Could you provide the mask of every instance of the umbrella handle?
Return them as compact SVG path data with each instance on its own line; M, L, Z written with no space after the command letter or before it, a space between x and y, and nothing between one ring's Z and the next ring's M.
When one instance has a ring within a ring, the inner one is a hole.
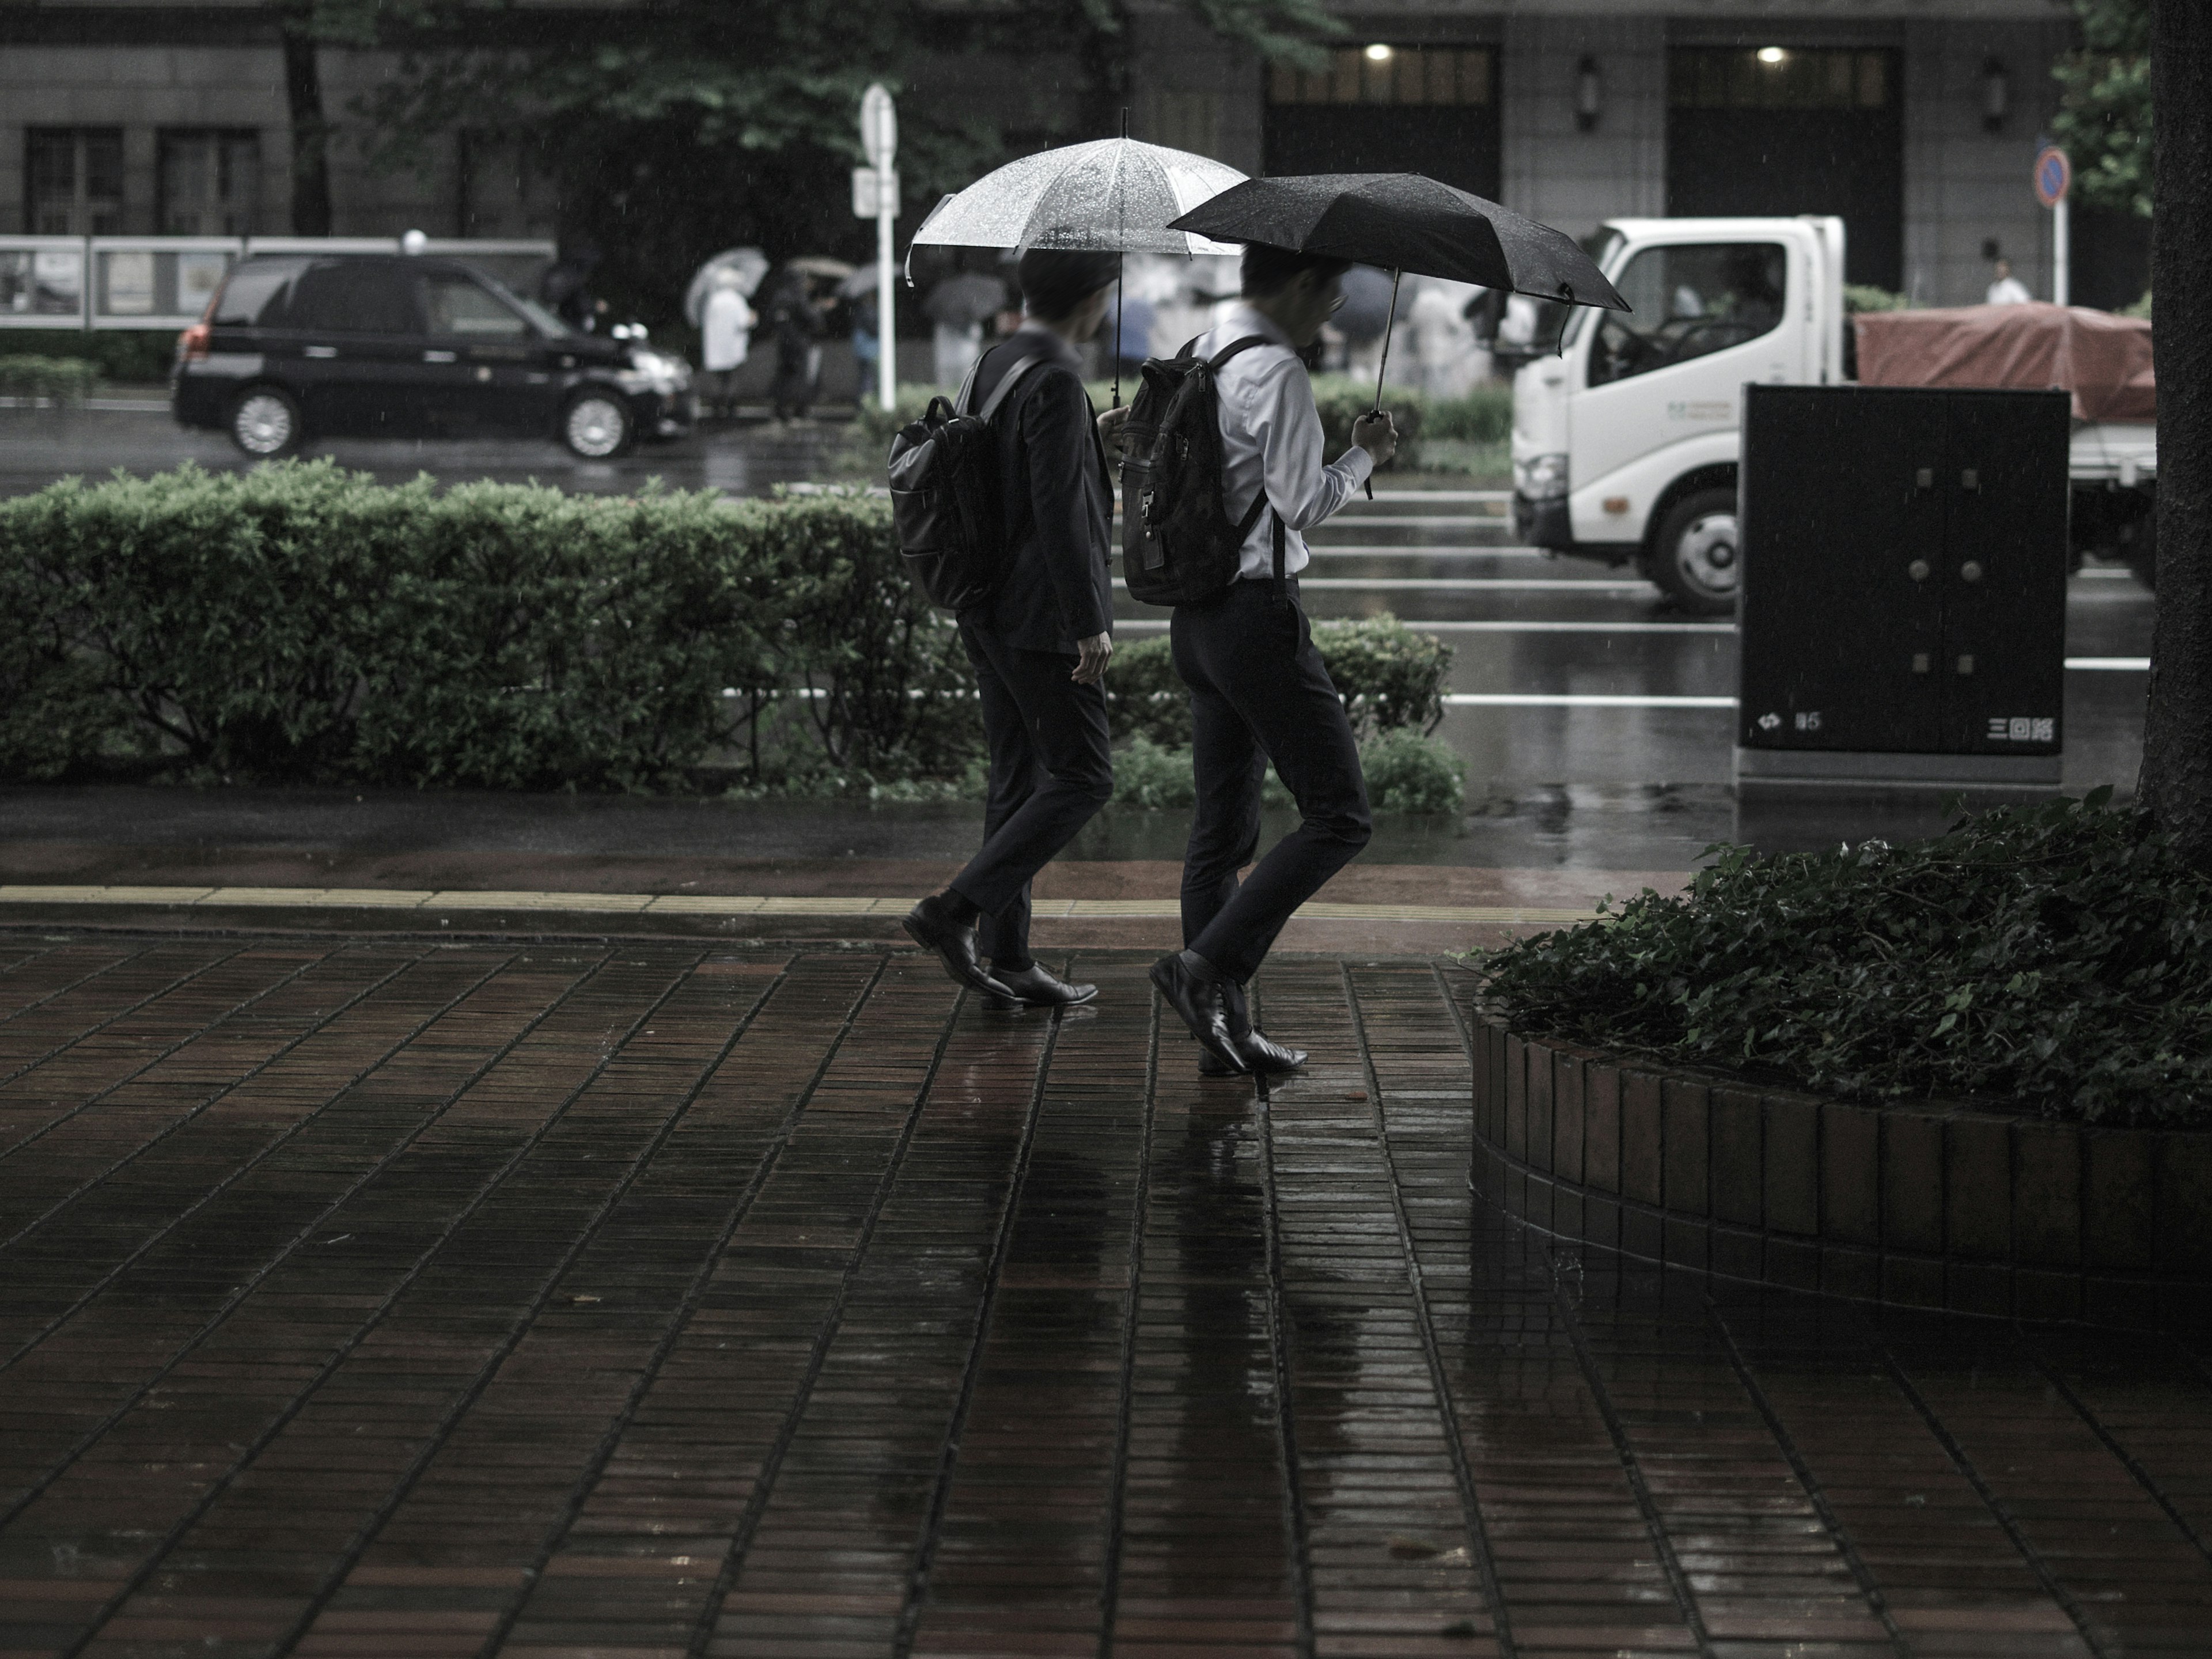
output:
M1371 413L1378 416L1382 414L1380 401L1390 342L1395 323L1395 314L1402 271L1393 269L1393 287L1379 361L1375 402ZM1370 471L1370 478L1364 483L1366 498L1372 501L1373 494Z

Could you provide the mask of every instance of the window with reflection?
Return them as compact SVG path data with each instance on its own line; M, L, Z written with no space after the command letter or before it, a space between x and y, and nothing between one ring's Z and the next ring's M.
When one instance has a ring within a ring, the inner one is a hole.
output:
M1588 383L1594 387L1640 375L1751 342L1775 330L1782 320L1786 295L1787 252L1779 243L1698 244L1649 248L1635 255L1614 282L1633 312L1602 313L1589 362Z

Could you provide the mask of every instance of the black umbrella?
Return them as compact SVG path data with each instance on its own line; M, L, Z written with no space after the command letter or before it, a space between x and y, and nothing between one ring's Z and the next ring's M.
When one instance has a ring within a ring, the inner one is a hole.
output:
M1232 186L1171 222L1169 228L1227 241L1256 241L1390 269L1394 283L1375 402L1378 411L1399 276L1408 271L1577 305L1625 311L1631 309L1583 249L1565 234L1465 191L1414 173L1346 173L1253 179Z

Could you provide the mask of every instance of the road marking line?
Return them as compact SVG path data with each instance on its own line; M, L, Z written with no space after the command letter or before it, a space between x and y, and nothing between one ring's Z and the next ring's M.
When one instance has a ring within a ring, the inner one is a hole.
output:
M1441 701L1448 707L1528 707L1735 708L1738 701L1732 696L1628 694L1463 693L1445 695Z
M2147 672L2152 665L2148 657L2069 657L2065 659L2065 667L2070 671L2094 672Z
M861 916L902 915L917 901L912 896L857 896L657 895L642 893L295 889L0 884L0 905L57 904L87 906L167 905L193 908L388 908L643 913L746 916L785 915ZM1434 906L1310 902L1296 912L1298 919L1327 921L1395 921L1519 925L1577 922L1592 918L1592 908L1552 906ZM1095 899L1045 899L1033 903L1034 916L1050 919L1170 919L1181 916L1176 898Z
M1650 584L1641 580L1486 578L1382 579L1294 577L1304 588L1381 591L1468 591L1489 590L1550 591L1569 590L1599 594L1619 592L1651 592ZM1116 578L1113 584L1117 589L1127 588L1126 580Z

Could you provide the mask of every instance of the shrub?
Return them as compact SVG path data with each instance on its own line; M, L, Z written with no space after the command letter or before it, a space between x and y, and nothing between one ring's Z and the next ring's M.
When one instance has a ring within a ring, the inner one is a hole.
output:
M1989 1096L2084 1120L2203 1121L2212 1116L2212 880L2186 866L2143 816L2110 807L2108 787L2079 799L1963 817L1943 836L1894 848L1875 840L1826 853L1765 856L1724 846L1684 897L1645 893L1607 914L1611 921L1526 939L1480 959L1487 994L1517 1028L1613 1049L1746 1071L1847 1097Z
M1408 726L1431 732L1442 716L1454 648L1435 635L1418 632L1388 615L1314 624L1313 640L1358 736ZM1110 717L1117 737L1142 736L1161 747L1186 747L1191 740L1187 690L1172 667L1170 640L1162 635L1118 646L1107 674Z
M195 469L88 487L74 479L0 505L0 690L13 694L0 727L0 769L52 777L123 750L163 754L188 774L492 787L662 787L736 750L748 778L830 770L871 779L957 775L979 745L980 723L955 631L921 601L898 570L886 502L849 492L730 504L711 491L607 498L484 483L438 494L428 479L391 489L319 460L213 476ZM70 732L39 711L82 710Z
M1113 805L1117 807L1152 810L1190 807L1194 801L1194 788L1191 754L1188 747L1164 747L1139 734L1115 753Z
M42 330L0 334L0 359L59 355L86 362L97 378L111 381L165 382L173 363L178 336L174 330L101 330L90 331Z
M0 356L0 395L20 398L46 398L58 404L81 403L90 394L98 375L94 364L81 358L23 355Z
M1433 400L1426 409L1422 431L1425 439L1449 440L1477 444L1494 444L1510 441L1513 416L1513 392L1510 382L1492 381L1477 386L1462 398Z
M1456 814L1463 809L1468 769L1465 760L1447 744L1404 726L1381 732L1362 746L1361 757L1371 806L1376 811L1421 814Z

